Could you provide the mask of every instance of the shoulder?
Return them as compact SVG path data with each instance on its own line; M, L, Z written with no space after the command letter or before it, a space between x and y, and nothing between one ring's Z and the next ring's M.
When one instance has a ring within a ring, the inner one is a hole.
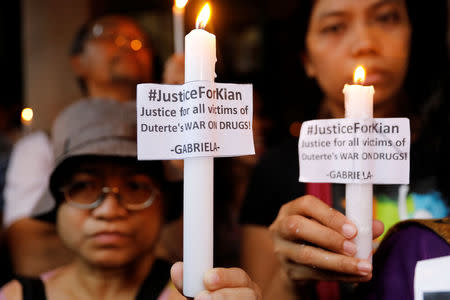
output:
M446 240L444 236L431 227L426 225L423 220L412 220L402 222L395 225L386 235L375 254L374 259L374 264L383 262L391 265L395 263L412 268L418 260L427 259L441 256L450 255L450 245ZM443 234L450 234L450 224L446 224L442 231Z
M0 300L21 300L22 298L22 287L19 281L17 280L12 280L3 286L0 290Z
M53 154L51 144L48 136L44 131L39 131L26 136L25 136L17 141L14 145L12 151L11 156L10 169L15 170L20 169L33 170L33 165L38 164L50 164L53 160ZM35 159L38 157L40 159Z
M433 242L450 245L446 240L447 236L450 232L450 218L447 217L442 219L416 219L404 221L396 224L387 234L384 242L393 241L397 242L407 243L411 246L418 246L421 244L427 244Z
M30 215L33 209L41 198L45 191L50 173L53 167L53 151L48 135L43 131L38 131L19 139L14 145L6 171L5 184L3 194L5 200L4 217L4 226L8 226L21 217Z
M47 149L50 147L50 143L49 136L43 131L38 131L33 133L32 133L21 138L14 144L13 150L16 151L22 150L26 149L31 146L35 147L39 147L39 149ZM37 149L29 149L34 151Z
M450 245L438 234L433 230L428 227L423 225L420 220L410 220L398 223L390 229L376 251L373 258L373 277L370 282L362 284L358 287L358 292L362 294L357 298L372 299L413 299L413 294L415 267L418 261L443 256L450 255Z

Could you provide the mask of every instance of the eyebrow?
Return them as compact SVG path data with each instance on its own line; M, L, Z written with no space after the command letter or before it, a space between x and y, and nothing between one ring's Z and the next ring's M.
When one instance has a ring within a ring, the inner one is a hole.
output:
M402 0L380 0L373 4L369 7L369 10L376 9L386 4L394 3L398 3Z
M347 13L345 11L337 10L332 10L323 13L319 15L318 19L323 19L329 17L338 17L345 16ZM397 3L401 0L380 0L370 5L369 10L373 10L378 8L386 4L393 3Z
M340 11L336 10L334 11L330 11L320 14L318 18L320 19L324 19L330 17L338 17L346 15L347 14L343 11Z

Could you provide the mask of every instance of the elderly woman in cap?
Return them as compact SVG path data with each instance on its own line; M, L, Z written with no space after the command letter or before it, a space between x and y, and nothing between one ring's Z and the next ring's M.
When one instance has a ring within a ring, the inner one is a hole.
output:
M136 160L136 110L134 102L121 103L114 101L90 100L77 102L63 111L54 123L52 135L56 161L50 180L50 191L56 200L55 221L59 235L64 244L75 255L73 262L43 275L38 279L19 277L5 285L0 293L0 299L184 299L174 287L182 289L182 263L177 263L172 268L172 282L170 278L171 266L165 261L156 258L154 250L164 219L164 199L161 162L140 162ZM214 269L204 275L206 290L200 293L195 299L213 299L220 296L229 299L261 299L258 288L242 269Z

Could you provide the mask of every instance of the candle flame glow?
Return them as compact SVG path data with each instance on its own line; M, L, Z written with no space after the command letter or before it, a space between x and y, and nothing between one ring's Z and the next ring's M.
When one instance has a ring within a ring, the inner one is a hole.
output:
M365 71L363 67L362 66L358 66L355 70L354 73L353 80L355 84L363 84L365 80Z
M30 108L24 108L21 113L21 116L22 120L29 122L30 121L33 119L33 110Z
M211 9L209 3L206 3L200 12L196 20L196 28L199 29L204 29L206 26L211 14Z
M175 6L178 8L184 8L186 5L188 1L189 0L175 0Z

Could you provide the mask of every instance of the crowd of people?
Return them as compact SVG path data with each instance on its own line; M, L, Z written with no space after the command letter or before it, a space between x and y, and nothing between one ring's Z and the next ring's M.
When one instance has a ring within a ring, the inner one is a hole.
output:
M449 55L448 1L440 0L428 5L412 0L387 1L383 0L301 0L292 23L304 73L301 85L318 109L309 119L340 118L344 116L344 85L350 82L356 65L365 65L368 74L366 84L375 85L374 118L407 117L411 124L410 185L374 185L373 257L355 258L357 228L345 215L345 185L339 184L298 182L298 138L294 137L269 145L266 138L274 122L264 114L265 89L255 84L253 126L256 154L252 156L216 159L214 204L215 208L214 268L203 276L205 289L194 299L414 299L414 265L421 260L450 255L450 195L448 187L448 152L450 64ZM3 189L3 223L1 241L3 266L0 299L182 299L183 221L182 217L183 161L138 161L136 135L136 84L156 81L154 64L155 48L147 33L134 18L123 15L104 15L86 22L74 38L69 57L83 97L64 109L54 121L51 132L36 131L15 142L8 158ZM180 84L184 82L184 59L178 54L167 59L161 79L163 83ZM407 211L398 202L407 201Z

